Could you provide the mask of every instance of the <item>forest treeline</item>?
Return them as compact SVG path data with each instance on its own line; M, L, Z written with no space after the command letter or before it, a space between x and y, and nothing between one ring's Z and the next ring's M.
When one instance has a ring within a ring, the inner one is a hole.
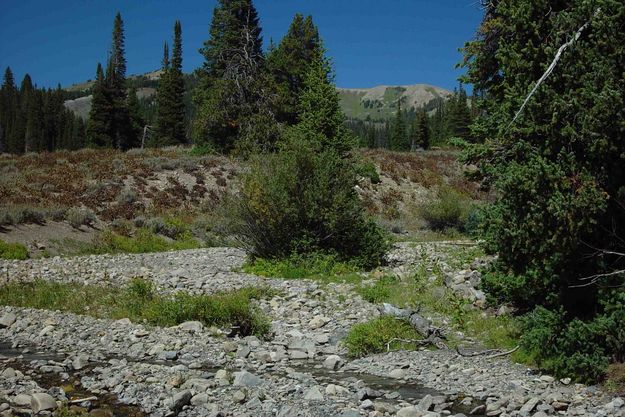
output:
M283 39L277 45L272 43L264 51L258 15L236 29L249 26L250 34L244 41L224 25L229 16L221 11L229 7L226 2L216 8L208 39L201 50L205 58L205 64L190 75L182 73L182 28L179 21L175 22L171 46L165 41L159 80L126 76L124 24L120 13L115 16L110 52L104 65L97 63L94 83L85 91L40 90L33 86L27 73L20 88L16 88L10 68L7 68L0 93L0 151L14 153L88 147L126 149L143 146L153 147L194 143L199 149L226 152L235 151L248 154L254 149L272 149L279 131L297 122L298 96L306 69L314 52L323 45L311 16L296 15ZM474 118L474 96L469 100L461 84L450 99L437 99L422 108L405 108L401 100L394 104L397 109L396 117L389 121L347 120L345 125L357 136L359 146L406 151L443 145L452 137L470 138L469 126ZM87 121L75 116L62 105L65 100L77 98L92 95L91 106ZM136 91L142 88L156 88L156 93L139 98ZM231 51L251 51L242 55Z

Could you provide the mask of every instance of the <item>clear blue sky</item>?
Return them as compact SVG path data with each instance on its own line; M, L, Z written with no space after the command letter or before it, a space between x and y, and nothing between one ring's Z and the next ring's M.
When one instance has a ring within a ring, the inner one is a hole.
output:
M482 16L477 0L256 0L266 47L272 37L277 43L286 31L295 12L312 14L335 65L337 86L346 87L369 87L382 84L391 85L425 83L453 89L461 72L453 67L462 58L457 49L473 36ZM207 36L215 0L3 0L0 22L0 68L11 66L18 84L27 72L39 86L68 85L94 77L97 61L105 61L110 42L114 14L119 10L125 22L126 52L129 74L143 73L159 68L163 41L171 39L174 19L181 20L183 32L184 69L189 72L201 65L202 58L198 51Z

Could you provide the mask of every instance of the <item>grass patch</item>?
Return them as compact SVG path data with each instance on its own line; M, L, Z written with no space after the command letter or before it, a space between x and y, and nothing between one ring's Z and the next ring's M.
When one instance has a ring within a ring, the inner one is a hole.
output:
M422 337L411 326L406 320L400 320L387 316L383 316L364 323L358 324L352 327L347 336L343 342L347 348L349 357L360 357L372 354L386 352L388 342L395 338L410 340L417 340ZM390 350L409 349L413 349L415 345L412 343L407 343L396 341L390 344Z
M390 275L376 279L372 285L362 285L356 288L356 292L367 301L374 304L389 303L400 308L418 308L424 314L439 319L446 318L447 325L469 337L479 340L485 347L496 349L510 349L519 344L520 324L516 318L508 315L497 316L471 307L469 302L459 297L451 290L445 286L443 280L444 274L438 263L427 258L427 254L423 252L421 265L411 276L403 279ZM456 270L464 268L477 257L484 254L479 247L460 247L445 247L446 263ZM532 358L526 358L523 352L517 351L513 359L525 363L530 363ZM453 346L460 342L451 334L448 343Z
M107 254L130 253L145 253L162 252L174 250L196 249L202 247L200 243L188 233L185 233L178 238L169 240L156 234L147 228L142 228L137 230L133 236L123 236L107 230L97 235L93 243L77 248L80 254Z
M324 282L345 282L356 283L361 281L362 277L358 273L359 269L355 265L337 260L336 257L325 254L312 254L307 256L299 255L294 255L285 259L265 259L259 258L247 263L243 267L244 272L260 276L290 279L312 279Z
M0 241L0 259L11 260L24 260L28 258L28 251L26 247L18 243L7 243L1 240Z
M253 306L252 300L267 297L272 294L269 289L248 288L212 295L194 295L184 292L168 295L158 294L151 282L136 278L124 287L83 285L74 283L57 283L40 280L32 282L13 282L0 287L0 304L39 309L56 310L101 318L119 319L128 318L135 322L144 322L158 326L173 326L186 321L199 321L208 326L231 327L239 334L244 335L254 334L261 337L267 335L271 326L270 321Z

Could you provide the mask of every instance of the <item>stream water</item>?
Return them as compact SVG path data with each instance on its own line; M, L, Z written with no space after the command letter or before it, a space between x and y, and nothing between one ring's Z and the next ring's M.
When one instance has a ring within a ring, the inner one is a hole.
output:
M296 372L312 375L319 384L349 385L361 380L363 386L378 391L383 397L379 399L391 405L403 402L416 403L428 394L434 397L444 394L414 382L406 382L388 377L345 371L331 371L320 366L316 363L302 361L292 366ZM53 372L47 373L32 372L34 363L45 364L61 364L66 358L65 354L40 351L35 348L13 348L11 344L0 342L0 362L9 361L9 366L31 376L44 389L55 387L63 388L70 400L96 396L81 387L80 378L102 363L93 363L81 370L70 374L69 380L63 380L59 374ZM97 395L97 400L92 401L89 408L101 409L104 413L99 415L112 415L116 417L142 417L146 416L139 407L126 405L119 402L114 395ZM450 410L453 414L462 413L466 415L480 403L474 401L469 405L461 404L462 396L455 400ZM218 369L211 368L204 370L208 373L215 373ZM162 364L168 363L175 364L175 361L158 362ZM137 360L126 358L130 363Z

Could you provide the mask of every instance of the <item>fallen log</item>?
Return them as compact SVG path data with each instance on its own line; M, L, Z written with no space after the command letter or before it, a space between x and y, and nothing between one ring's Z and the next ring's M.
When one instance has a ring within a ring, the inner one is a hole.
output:
M419 310L407 309L402 309L387 303L383 303L378 309L381 315L389 316L405 320L423 337L423 339L406 341L406 340L393 339L387 343L387 350L390 350L390 344L394 341L402 341L408 343L414 343L418 346L431 345L435 346L440 349L446 349L448 348L444 342L446 338L444 330L440 328L431 325L429 320L419 314Z

